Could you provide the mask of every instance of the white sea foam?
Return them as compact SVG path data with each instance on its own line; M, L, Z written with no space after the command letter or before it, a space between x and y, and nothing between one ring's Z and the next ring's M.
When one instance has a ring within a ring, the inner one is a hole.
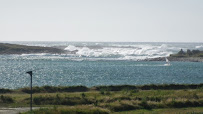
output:
M43 56L50 55L52 54L44 53L34 53L36 54L32 53L34 54L21 54L21 56Z
M198 45L200 46L195 46L195 48L199 49L203 49L203 45Z
M69 46L64 49L64 50L73 51L78 50L78 48L74 47L76 46L70 45Z
M38 59L61 59L76 60L80 61L81 60L141 60L149 58L165 57L170 55L171 54L176 53L181 49L192 49L191 47L196 48L194 49L199 49L203 48L203 45L199 44L193 44L187 45L183 44L179 44L173 43L175 44L161 43L90 43L84 43L80 42L82 43L69 43L57 44L48 44L49 47L50 45L57 46L67 46L64 50L68 50L68 54L49 54L45 53L39 54L22 54L20 58Z
M77 47L73 45L69 45L69 46L65 48L65 50L72 51L78 51L75 53L75 57L81 57L85 58L86 57L90 59L91 58L97 58L113 59L111 58L118 60L142 60L148 58L163 57L168 56L174 52L170 51L175 49L173 47L169 47L167 44L157 45L142 44L134 45L123 45L119 44L121 45L116 45L104 46L101 48L89 48L89 46L83 46ZM95 43L95 45L98 45L98 43Z

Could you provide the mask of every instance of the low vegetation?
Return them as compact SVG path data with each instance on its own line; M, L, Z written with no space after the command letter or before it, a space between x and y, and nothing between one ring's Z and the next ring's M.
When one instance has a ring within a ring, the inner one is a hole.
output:
M0 94L3 93L11 93L13 91L9 89L0 88Z
M14 103L14 99L12 97L8 96L1 95L0 98L0 103Z
M186 52L181 49L177 54L172 54L169 56L174 57L203 57L203 51L197 50L192 50L188 49Z
M88 91L88 88L84 86L68 86L70 87L66 86L60 86L56 87L52 86L43 86L41 87L33 87L33 93L48 93L63 92L83 92ZM24 88L19 89L19 91L27 93L30 93L30 88L28 87Z
M53 86L35 87L33 88L35 91L33 95L33 106L38 107L43 107L43 108L33 111L37 114L42 114L40 113L49 114L76 113L87 114L102 114L120 112L134 110L144 110L165 109L165 108L169 109L178 108L199 107L203 107L203 84L183 85L178 85L173 84L169 85L153 85L133 86L129 85L111 86L100 86L89 88L84 86L62 87L51 87ZM1 106L9 106L14 107L25 106L29 106L30 99L28 88L21 88L23 89L12 90L11 89L12 93L0 93L0 102Z
M15 44L1 43L0 44L0 54L22 54L37 53L64 53L64 50L59 49L50 47L46 47L32 46L19 45Z
M34 110L33 113L36 114L109 114L110 112L108 110L97 107L89 106L85 105L87 106L82 106L66 107L58 107L54 106L53 108L41 108L37 110ZM30 112L25 112L27 113L21 113L24 114L30 114Z

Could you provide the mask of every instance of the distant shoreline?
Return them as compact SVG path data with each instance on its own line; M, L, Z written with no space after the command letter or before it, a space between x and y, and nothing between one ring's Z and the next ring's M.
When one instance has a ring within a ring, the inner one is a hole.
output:
M59 54L74 54L78 51L76 50L72 51L64 50L66 48L63 46L55 47L49 47L33 46L29 46L16 44L4 43L0 43L0 55L6 55L15 54L19 55L24 54L35 54L42 53ZM174 61L191 62L203 62L203 51L195 50L189 50L189 49L185 52L181 49L177 54L173 54L167 57L165 57L149 58L142 60L137 60L140 61L165 61L165 58L168 58L169 61Z
M168 57L157 57L159 58L145 59L148 61L165 61L165 58L166 58L170 61L180 61L187 62L185 61L194 62L203 62L203 51L197 50L193 50L187 49L187 51L183 51L182 48L178 53L174 54L172 54Z
M40 53L47 53L58 54L65 53L65 51L61 49L53 47L46 47L34 46L30 46L15 44L4 43L0 43L0 55L18 54L25 54Z
M166 58L170 61L175 61L188 62L203 62L203 57L172 57L168 56L170 57L164 57L153 58L142 60L145 61L165 61L165 58Z

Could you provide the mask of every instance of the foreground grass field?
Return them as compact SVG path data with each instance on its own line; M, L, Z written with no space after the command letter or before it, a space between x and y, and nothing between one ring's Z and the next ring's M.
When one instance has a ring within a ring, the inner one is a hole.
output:
M42 108L38 110L34 110L33 113L36 114L62 114L60 113L67 114L78 114L76 113L83 114L106 114L110 113L115 114L202 114L203 112L203 107L196 107L180 108L171 108L155 109L150 110L142 109L128 111L116 112L109 112L104 110L100 110L96 108L91 108L87 106L86 106L82 108L80 106L79 110L78 107L72 108L68 107L58 108ZM26 112L24 113L20 113L23 114L30 114L30 112ZM88 108L89 109L84 109L84 108Z
M178 112L185 113L203 113L203 84L197 85L156 85L134 86L125 85L121 86L103 86L88 88L83 86L67 87L52 87L48 86L40 87L34 87L33 102L33 106L38 107L44 107L33 112L39 114L55 114L70 113L99 114L97 113L105 114L112 113L119 114L123 114L130 113L128 114L141 113L168 113L166 112L174 113ZM23 88L21 89L13 90L1 89L0 100L0 107L29 107L30 97L28 88Z
M145 109L137 110L130 111L116 112L112 114L202 114L203 112L203 107L194 107L196 108L192 107L187 107L189 108L168 108L160 109L144 110Z

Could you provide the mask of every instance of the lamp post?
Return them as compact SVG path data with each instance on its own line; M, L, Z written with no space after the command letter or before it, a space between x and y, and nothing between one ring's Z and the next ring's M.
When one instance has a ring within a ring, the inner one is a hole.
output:
M32 73L33 75L32 71L27 71L29 72L25 72L29 74L31 78L30 87L31 91L30 92L30 110L32 113Z

